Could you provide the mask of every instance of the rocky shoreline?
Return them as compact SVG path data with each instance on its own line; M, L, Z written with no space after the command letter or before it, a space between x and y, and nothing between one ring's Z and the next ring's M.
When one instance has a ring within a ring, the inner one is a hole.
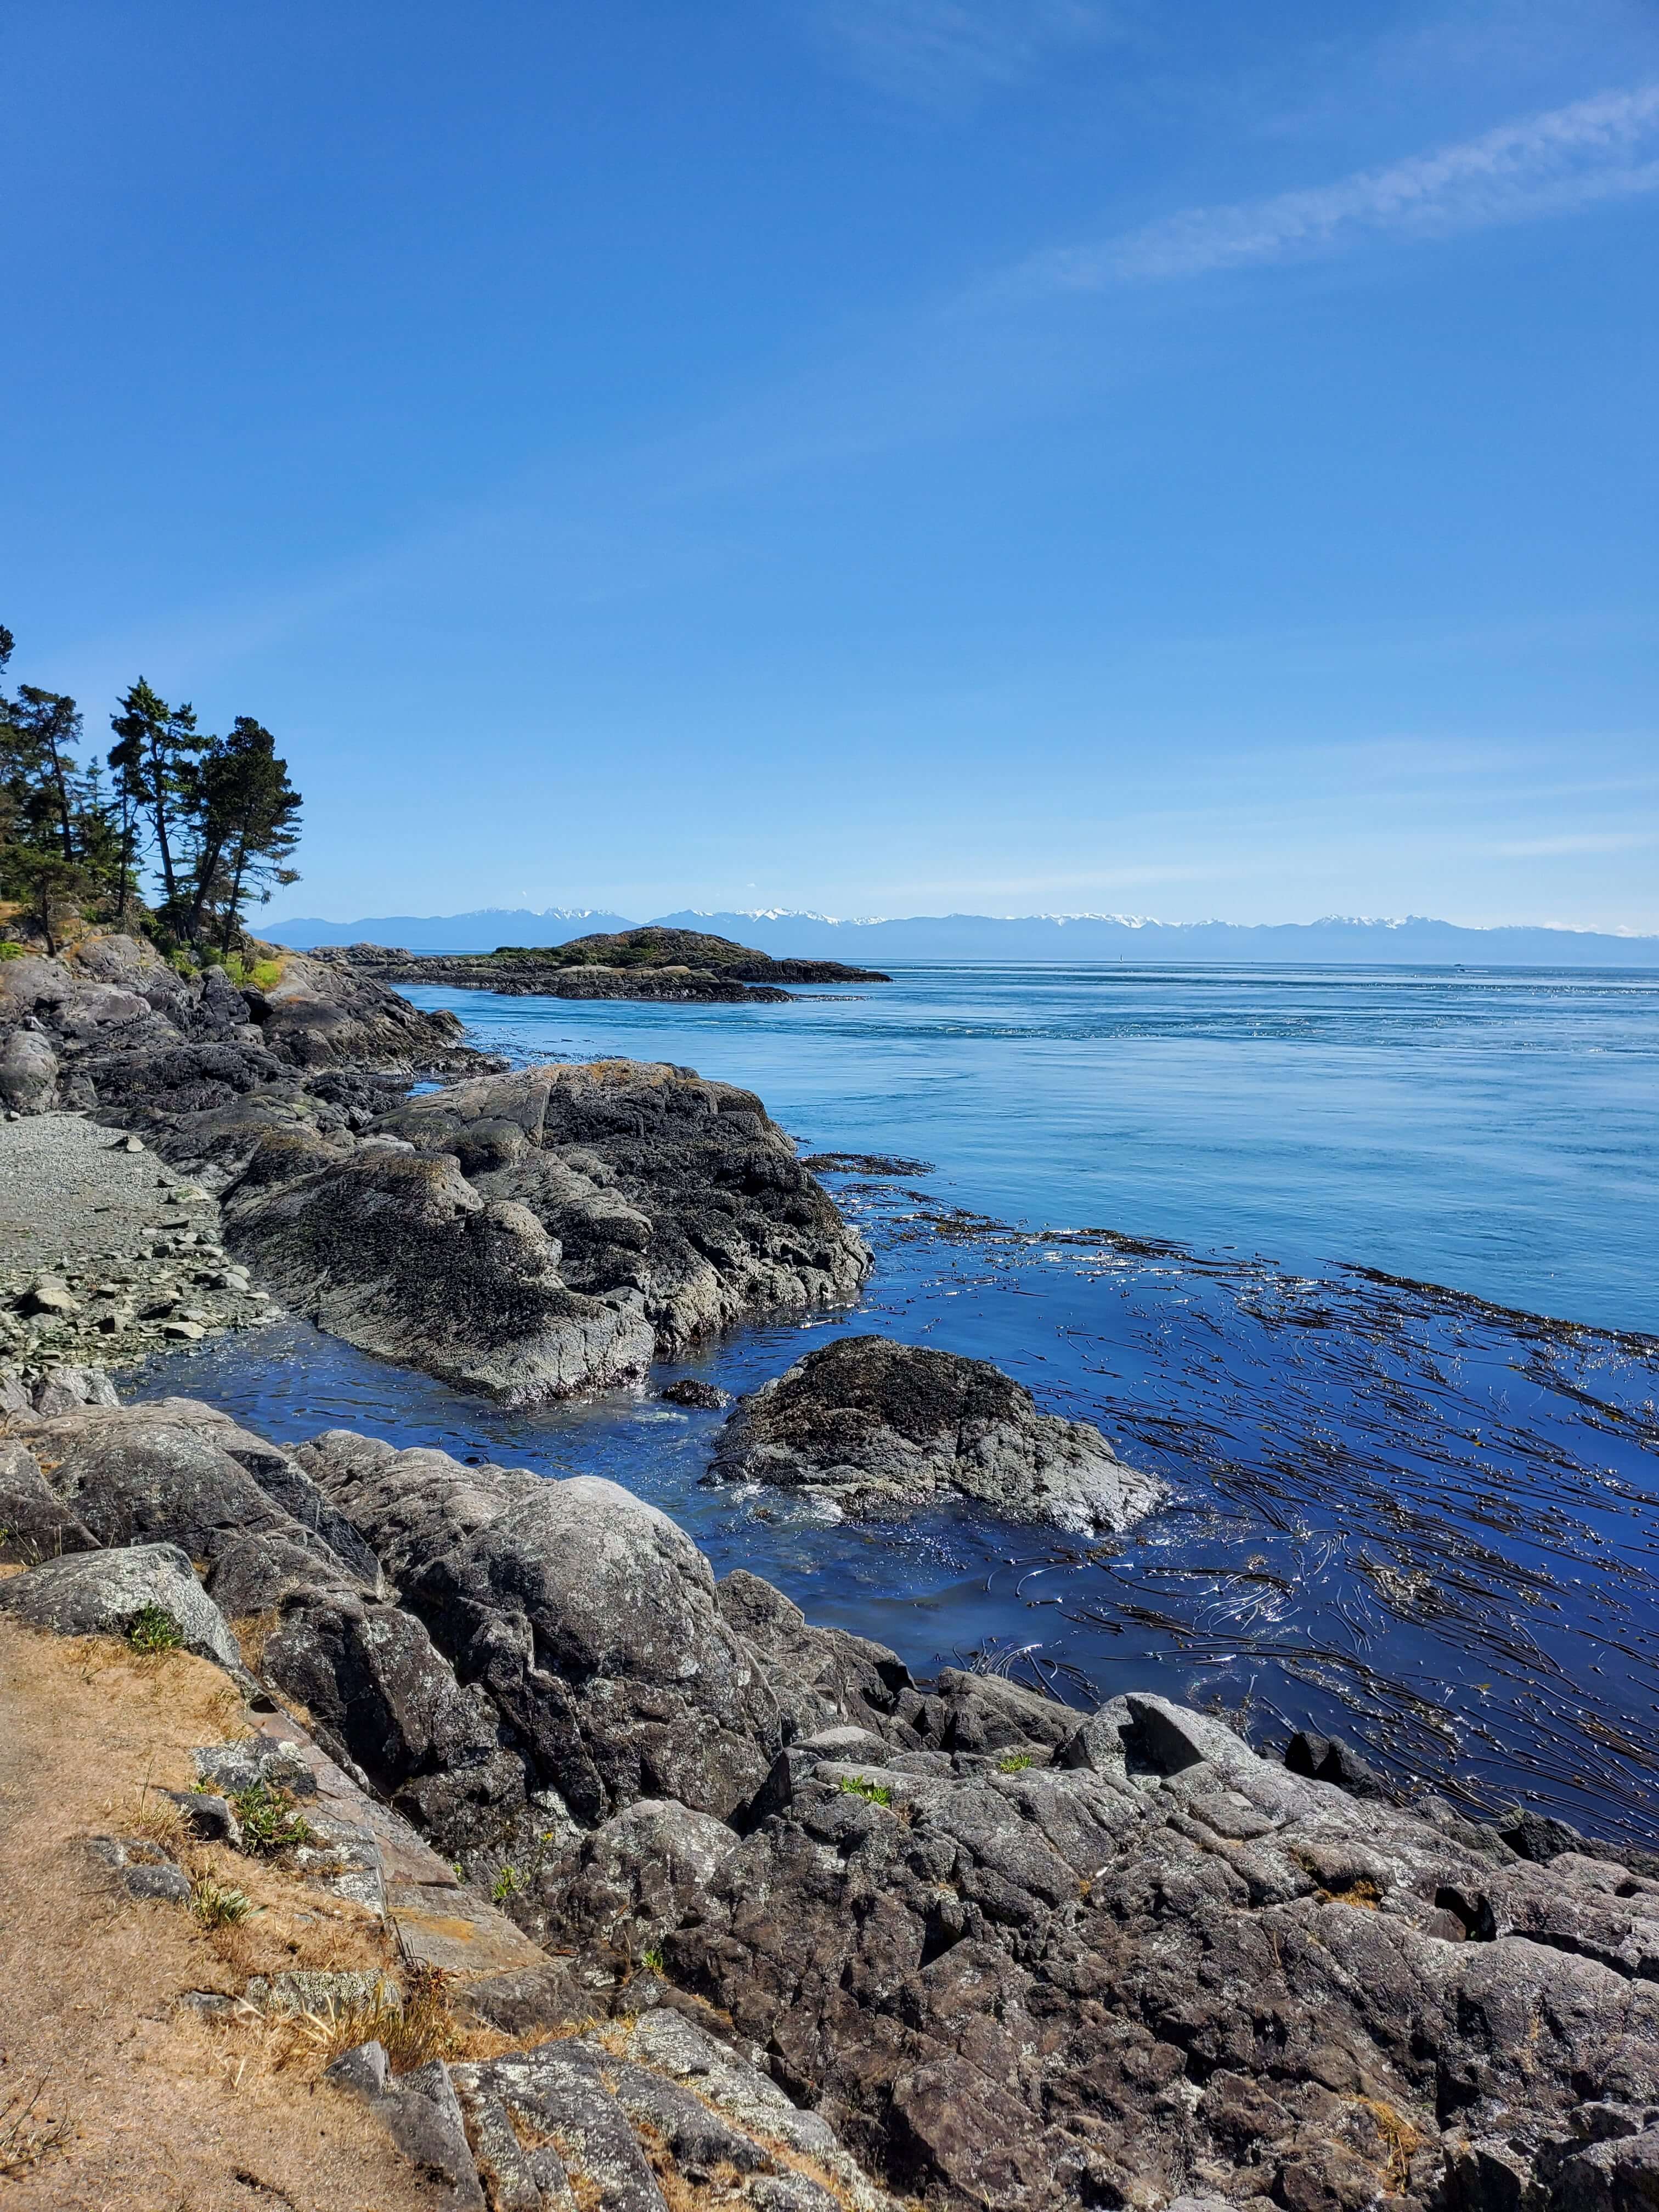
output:
M657 2212L716 2182L718 2161L651 2075L677 2051L704 2084L736 2065L750 2103L821 2161L807 2195L760 2188L776 2160L752 2134L714 2134L732 2176L695 2202L817 2212L894 2193L977 2212L1271 2201L1300 2209L1628 2211L1653 2202L1659 2144L1659 1860L1601 1856L1553 1824L1473 1825L1437 1802L1395 1807L1330 1744L1299 1746L1296 1770L1259 1757L1216 1719L1138 1693L1084 1715L995 1680L951 1670L920 1683L890 1650L810 1621L776 1589L744 1571L720 1580L674 1523L623 1489L589 1477L558 1481L337 1431L288 1450L187 1400L9 1417L0 1516L50 1555L0 1582L0 1613L44 1633L125 1635L158 1613L277 1720L204 1766L202 1819L222 1820L228 1776L287 1787L308 1774L361 1808L338 1878L380 1897L386 1851L427 1870L424 1898L397 1891L406 1958L464 1929L458 1991L520 2043L490 2063L393 2071L378 2042L349 2051L332 2075L467 2205L566 2205L573 2176L591 2180L596 2204ZM108 1877L164 1911L191 1893L178 1862L106 1837Z
M459 2205L586 2212L883 2212L893 2196L957 2212L1200 2212L1266 2200L1292 2212L1636 2212L1659 2201L1659 1857L1600 1847L1535 1816L1479 1824L1431 1797L1399 1804L1340 1742L1299 1737L1280 1765L1209 1716L1135 1692L1087 1713L962 1668L921 1680L885 1646L814 1621L760 1577L714 1571L676 1522L615 1483L458 1459L340 1429L285 1447L185 1397L122 1405L88 1352L121 1359L288 1304L364 1348L519 1404L644 1375L652 1359L752 1316L845 1302L870 1256L755 1097L677 1067L622 1061L507 1072L352 964L289 957L270 990L177 976L143 946L106 937L59 959L0 963L0 1159L11 1164L10 1382L0 1409L0 1614L9 1635L160 1640L223 1671L249 1717L243 1742L201 1751L192 1811L230 1850L233 1798L319 1808L295 1870L381 1917L409 1994L428 1971L497 2039L486 2056L398 2064L368 2035L329 2074ZM738 1406L715 1455L715 1477L806 1491L854 1517L963 1495L1012 1516L1121 1528L1155 1494L1092 1429L1048 1417L994 1368L864 1337L829 1344ZM117 1825L93 1839L96 1878L131 1911L194 1910L191 1863ZM224 2023L269 2016L270 1978L227 1992Z
M60 958L0 962L0 1087L21 1130L36 1116L75 1112L142 1140L197 1209L190 1237L230 1285L189 1283L202 1319L181 1306L159 1324L205 1329L243 1320L235 1269L252 1267L289 1307L363 1349L515 1404L642 1378L653 1359L745 1317L846 1301L869 1268L869 1254L754 1095L672 1066L621 1061L505 1073L501 1062L465 1048L453 1015L420 1013L386 986L342 963L284 955L280 982L266 990L233 984L220 969L185 981L137 940L106 935ZM64 1296L78 1308L119 1284L124 1261L155 1256L137 1227L127 1255L112 1248ZM55 1350L49 1328L27 1326L37 1267L13 1285L24 1364ZM140 1328L106 1345L104 1364L155 1348ZM154 1167L109 1152L133 1187L156 1181ZM408 1095L416 1075L463 1079L424 1097ZM0 1134L0 1153L22 1154L33 1139ZM229 1307L205 1303L207 1288L231 1296Z

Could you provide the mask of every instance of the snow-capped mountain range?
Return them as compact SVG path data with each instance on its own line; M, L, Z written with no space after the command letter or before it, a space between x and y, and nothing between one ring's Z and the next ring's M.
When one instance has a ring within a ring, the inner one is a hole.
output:
M1221 961L1455 965L1659 967L1659 936L1619 935L1544 926L1468 927L1425 917L1328 916L1306 923L1241 925L1215 920L1176 923L1146 916L1106 914L841 918L773 908L746 911L684 910L647 918L665 925L732 938L775 955L887 962L979 961ZM260 935L299 949L367 941L423 951L490 951L501 945L559 944L580 936L639 926L627 917L600 910L555 908L544 910L488 909L439 916L382 915L342 922L297 916L261 924Z

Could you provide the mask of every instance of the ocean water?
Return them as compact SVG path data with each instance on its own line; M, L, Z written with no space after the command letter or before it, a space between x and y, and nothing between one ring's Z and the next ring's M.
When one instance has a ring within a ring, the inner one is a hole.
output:
M850 1526L766 1493L708 1490L702 1482L719 1415L681 1413L645 1391L513 1414L352 1352L295 1322L155 1364L142 1387L187 1389L286 1439L342 1425L562 1473L602 1472L674 1512L716 1563L767 1574L817 1618L880 1638L924 1673L950 1662L998 1670L1083 1706L1129 1686L1150 1687L1229 1713L1264 1747L1304 1724L1347 1735L1407 1790L1434 1787L1474 1811L1526 1801L1601 1836L1654 1841L1659 1822L1659 977L1597 972L1126 968L907 968L890 985L808 994L789 1006L696 1007L535 1000L414 989L418 1004L453 1006L479 1044L522 1060L623 1055L672 1060L757 1090L805 1152L902 1155L910 1168L825 1175L877 1250L877 1269L856 1310L746 1329L679 1368L743 1391L834 1334L869 1329L996 1360L1054 1411L1098 1422L1126 1455L1165 1478L1168 1503L1124 1537L1098 1545L953 1509L890 1527Z

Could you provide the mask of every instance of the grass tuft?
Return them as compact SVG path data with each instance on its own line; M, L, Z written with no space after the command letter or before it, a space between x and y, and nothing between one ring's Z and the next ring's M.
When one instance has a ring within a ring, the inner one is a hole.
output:
M258 1910L242 1889L223 1882L207 1868L198 1868L191 1876L191 1911L201 1925L211 1930L239 1926Z
M842 1793L856 1796L869 1802L889 1808L893 1804L891 1787L863 1776L847 1776L840 1778L839 1788Z
M1023 1752L1012 1752L1006 1754L997 1761L997 1771L1006 1774L1012 1774L1030 1769L1036 1763L1033 1754Z
M127 1629L127 1640L135 1650L148 1656L158 1656L181 1650L185 1640L182 1626L167 1609L154 1602L146 1604L135 1614Z
M459 2048L462 2038L451 2008L447 1978L437 1968L418 1965L411 1972L400 1998L384 1985L374 1998L303 2014L300 2025L307 2041L326 2062L365 2042L378 2041L385 2048L392 2073L402 2075L434 2058L449 2057Z
M233 1795L229 1801L242 1828L242 1848L252 1855L270 1857L314 1840L314 1831L294 1808L293 1792L262 1779L246 1790Z

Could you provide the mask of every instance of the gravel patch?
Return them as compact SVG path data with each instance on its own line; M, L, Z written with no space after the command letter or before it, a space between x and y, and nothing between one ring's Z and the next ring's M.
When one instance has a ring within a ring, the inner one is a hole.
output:
M271 1303L222 1247L217 1203L199 1186L174 1173L138 1139L70 1113L0 1121L0 1364L33 1377L73 1364L120 1365L271 1316Z

